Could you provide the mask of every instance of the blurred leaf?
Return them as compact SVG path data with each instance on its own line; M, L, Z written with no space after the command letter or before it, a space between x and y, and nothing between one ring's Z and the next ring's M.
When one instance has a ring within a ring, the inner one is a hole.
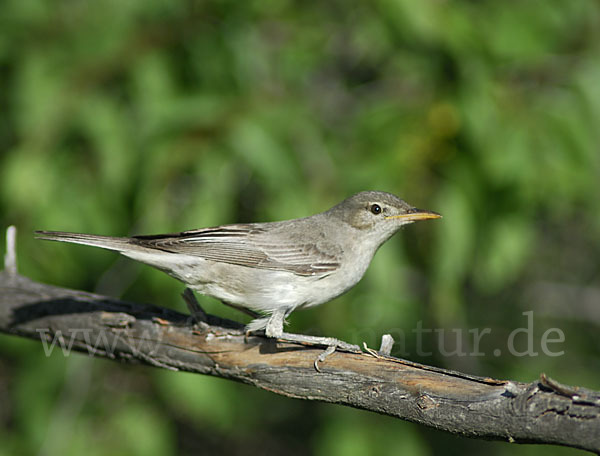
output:
M3 225L18 224L20 269L27 276L59 285L104 292L184 310L179 294L184 286L161 272L98 249L34 241L33 229L58 229L116 235L170 232L228 223L277 220L306 216L326 209L354 192L371 189L392 191L415 205L443 213L441 221L410 226L381 248L363 280L352 290L328 305L292 314L292 329L377 344L382 333L392 332L411 346L411 330L419 322L449 330L491 326L497 344L521 321L522 306L536 310L536 327L564 328L566 357L483 357L458 360L438 355L422 360L485 375L531 379L541 371L562 373L564 383L588 383L598 359L597 321L576 321L579 303L569 299L570 317L547 305L538 284L559 281L570 289L598 290L600 285L596 258L600 257L600 128L600 8L597 2L540 1L502 2L381 0L377 2L353 4L261 0L186 2L147 0L54 3L40 0L7 0L0 5L0 215ZM518 447L468 441L367 414L281 398L238 385L188 374L128 369L115 375L112 364L92 363L120 379L117 411L100 405L115 393L100 389L86 400L64 448L74 454L134 453L195 454L213 432L227 437L231 453L252 443L275 454L298 448L297 453L425 453L491 451L501 454L537 451L537 447ZM1 453L36 453L61 405L56 396L72 378L60 356L42 357L39 345L2 337L0 391L8 391ZM207 310L247 321L213 299L200 297ZM155 380L158 391L140 390L137 376ZM544 453L561 454L561 449L543 448ZM434 349L434 336L424 342Z

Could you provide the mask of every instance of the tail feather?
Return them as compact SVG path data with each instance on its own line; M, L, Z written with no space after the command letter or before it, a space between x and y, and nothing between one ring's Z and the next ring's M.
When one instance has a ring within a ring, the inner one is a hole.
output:
M116 237L97 235L56 231L35 231L36 237L38 239L72 243L80 244L98 247L117 251L132 250L132 244L130 239L125 237Z

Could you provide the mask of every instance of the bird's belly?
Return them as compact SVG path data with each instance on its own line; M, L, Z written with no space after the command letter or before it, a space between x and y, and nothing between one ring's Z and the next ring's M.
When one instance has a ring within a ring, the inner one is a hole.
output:
M256 311L269 312L282 307L292 309L296 308L307 301L313 299L310 292L311 288L305 277L299 277L289 273L283 272L262 270L258 275L254 272L228 280L226 284L216 281L200 284L195 287L199 292L233 304L249 308ZM248 276L259 276L254 280Z
M269 313L276 309L285 308L292 310L301 307L312 307L326 302L338 296L346 291L358 281L360 277L355 280L351 277L347 280L342 280L333 273L325 277L311 276L300 276L289 272L250 268L238 266L218 264L211 268L213 279L191 286L199 292L226 302L259 311ZM221 277L227 277L226 280L220 280ZM222 275L216 271L221 269Z

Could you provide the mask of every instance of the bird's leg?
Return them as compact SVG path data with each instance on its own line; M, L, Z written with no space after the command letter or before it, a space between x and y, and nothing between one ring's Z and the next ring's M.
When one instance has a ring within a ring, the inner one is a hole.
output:
M283 329L285 318L288 312L286 308L281 308L275 310L271 315L268 320L265 329L265 335L270 338L281 338L282 334L284 334Z
M360 347L334 338L288 333L283 331L283 325L285 317L288 312L284 309L278 309L272 314L267 323L265 331L265 335L271 338L275 338L282 341L321 346L327 347L315 360L314 365L316 370L320 371L318 364L323 361L337 349L344 351L355 353L363 353Z
M202 309L195 296L193 292L190 288L186 288L182 294L182 296L190 312L191 317L195 325L202 326L206 326L208 318L206 312Z

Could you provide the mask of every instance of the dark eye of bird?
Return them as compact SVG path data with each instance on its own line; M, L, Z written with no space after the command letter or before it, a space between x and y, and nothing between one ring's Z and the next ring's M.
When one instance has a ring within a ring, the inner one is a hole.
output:
M373 214L379 214L382 212L382 208L377 204L372 204L374 205L371 205L370 209Z

